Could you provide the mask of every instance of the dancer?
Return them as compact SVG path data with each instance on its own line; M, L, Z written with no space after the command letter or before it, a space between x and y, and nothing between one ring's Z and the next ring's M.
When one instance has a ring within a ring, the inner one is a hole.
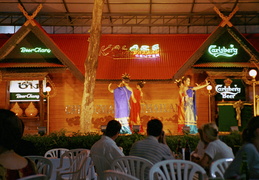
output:
M182 130L185 124L185 119L184 104L184 99L185 95L184 88L182 81L182 79L178 80L176 82L179 89L179 94L178 98L179 96L178 103L178 133L182 134Z
M133 125L140 125L140 132L144 131L141 125L140 118L141 106L140 104L142 100L143 96L142 87L143 89L145 82L143 81L139 81L141 82L138 82L135 89L133 89L133 93L136 100L136 103L134 103L132 97L130 100L130 108L131 106L130 113L130 126L133 127Z
M184 114L185 126L189 126L190 128L190 134L194 134L198 133L197 125L197 121L196 104L195 95L195 91L203 88L209 85L209 82L206 80L204 85L198 85L197 83L195 87L190 87L190 76L184 76L182 79L182 84L183 84L180 90L182 95L182 91L184 94Z
M132 132L131 132L128 120L129 120L130 108L129 100L132 98L133 102L136 103L136 100L134 96L132 88L129 85L130 78L129 74L126 73L122 75L122 81L118 86L116 89L112 90L111 87L112 83L111 82L108 86L108 90L112 93L114 94L114 98L115 116L115 120L118 120L121 124L122 126L120 134L132 134Z

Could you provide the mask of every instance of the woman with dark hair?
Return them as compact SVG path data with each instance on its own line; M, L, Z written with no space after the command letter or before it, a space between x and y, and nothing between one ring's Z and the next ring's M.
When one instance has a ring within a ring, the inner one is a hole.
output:
M183 128L185 125L185 114L184 107L185 101L185 97L186 91L185 93L184 87L182 81L182 79L178 80L176 82L179 89L178 94L179 92L178 99L178 107L177 105L178 109L178 133L181 134L182 134Z
M139 81L141 82L138 82L135 89L133 89L133 93L136 100L136 101L134 104L132 97L130 100L130 126L132 127L134 125L141 125L140 118L141 107L141 103L143 96L142 87L143 89L145 82L143 81ZM142 127L140 131L143 131L143 129Z
M255 116L257 117L253 117L248 123L247 126L243 131L242 136L243 144L242 146L237 153L235 158L233 161L226 170L225 173L224 177L228 179L239 179L241 176L241 172L240 172L242 161L243 156L245 155L247 159L247 162L249 171L250 179L259 179L259 128L259 116Z
M182 79L183 87L182 87L185 94L184 99L184 110L185 114L184 116L185 122L185 126L189 126L190 128L190 134L194 134L198 133L197 124L197 117L196 106L195 91L205 87L210 84L209 83L206 79L205 84L201 85L196 84L195 88L190 86L191 79L190 81L190 76L184 76Z
M136 102L133 92L132 88L129 85L130 80L130 76L127 74L123 74L121 83L119 84L117 88L113 89L111 89L112 82L108 86L108 90L112 93L114 94L114 106L115 116L115 120L117 120L121 123L122 127L121 130L121 134L130 134L132 133L130 129L129 123L130 107L130 98L132 98L134 103L135 102Z
M22 121L15 114L15 113L9 110L4 109L0 109L0 179L3 180L14 180L27 176L36 174L37 172L35 165L32 161L27 158L25 158L15 153L13 149L15 149L16 146L22 137L24 128Z

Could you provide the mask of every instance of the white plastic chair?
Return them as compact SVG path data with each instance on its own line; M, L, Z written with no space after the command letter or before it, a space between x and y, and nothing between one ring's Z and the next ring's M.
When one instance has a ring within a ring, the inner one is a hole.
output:
M148 179L149 171L153 165L154 164L150 161L146 159L140 157L134 156L123 156L114 160L111 165L111 169L123 172L127 174L129 174L138 178L142 180L147 179Z
M78 154L67 171L58 171L57 174L57 180L79 180L94 179L92 169L93 165L91 157L88 156L88 152L87 154L86 151L82 151L82 152Z
M129 174L124 173L119 171L111 170L106 170L103 172L103 176L102 180L139 180L138 178Z
M43 174L47 176L47 179L50 179L51 178L52 170L53 172L53 167L52 162L48 159L42 156L24 156L32 160L36 165L36 167L38 171L38 173Z
M75 159L77 155L83 151L85 151L85 152L87 155L88 157L90 153L90 150L89 149L85 149L79 148L81 149L73 149L66 151L61 155L60 160L60 164L58 168L56 169L61 169L62 167L64 171L63 164L64 158L68 158L71 166L72 164Z
M220 159L213 162L210 167L210 176L213 178L219 178L217 177L224 179L224 175L225 171L230 164L232 163L233 159L234 158L222 158L224 159Z
M24 177L17 179L18 180L48 180L47 176L43 174L35 174L37 175L32 175Z
M44 157L49 158L60 158L63 153L69 150L70 149L62 148L53 148L55 149L51 149L47 151L44 155Z
M205 170L199 165L193 162L185 160L176 160L172 159L174 160L167 160L161 161L153 165L149 173L149 179L152 180L156 179L163 180L182 180L182 179L186 180L190 180L197 179L202 180L207 179L207 175Z
M111 162L107 162L109 161L105 158L101 156L93 154L90 154L91 158L92 158L95 169L98 176L98 179L102 179L103 172L106 170L109 170L110 168Z

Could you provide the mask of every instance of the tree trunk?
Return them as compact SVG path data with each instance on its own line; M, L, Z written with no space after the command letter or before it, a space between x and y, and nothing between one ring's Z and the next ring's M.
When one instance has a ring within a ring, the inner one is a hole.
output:
M102 13L104 1L102 0L95 0L93 11L92 23L90 33L88 52L87 58L84 65L85 65L85 78L83 94L81 107L80 126L80 130L82 133L86 133L91 131L92 119L94 103L94 93L96 76L96 72L98 64L99 49L101 32Z

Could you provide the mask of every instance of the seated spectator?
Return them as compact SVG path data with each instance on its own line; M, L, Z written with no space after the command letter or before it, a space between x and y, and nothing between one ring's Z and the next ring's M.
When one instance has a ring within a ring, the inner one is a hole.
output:
M37 152L36 148L32 142L21 138L19 142L17 144L14 150L16 153L22 156L38 155L37 154ZM22 121L22 128L24 131L24 124Z
M255 116L257 117L253 117L248 123L247 126L243 131L242 136L243 144L242 146L237 153L236 156L233 161L226 170L224 176L227 179L240 179L241 174L240 171L242 162L242 158L245 153L246 153L250 179L259 179L259 128L259 116Z
M214 123L207 123L209 124L205 124L202 129L204 141L208 143L208 144L205 150L203 158L196 163L200 164L208 173L209 171L209 167L210 167L212 162L223 158L234 158L234 155L231 147L228 146L223 142L219 139L218 132L218 128L216 124Z
M202 159L204 155L205 150L208 144L205 140L204 140L202 131L202 127L198 129L198 134L199 132L200 139L194 151L191 155L191 160L195 160L193 161L197 160L195 161Z
M116 145L115 140L118 136L121 129L121 123L115 120L112 120L108 122L106 129L103 136L91 147L90 152L90 156L92 157L94 165L96 169L97 173L99 179L102 179L102 172L105 170L111 169L111 164L113 160L119 157L124 156L124 154L120 148Z
M147 124L147 137L143 140L138 141L133 144L129 153L129 155L142 157L143 158L150 160L154 164L160 161L170 159L174 159L174 158L170 149L166 143L165 134L163 130L163 125L161 121L157 119L151 119Z
M11 110L0 109L0 179L3 180L15 180L22 177L26 177L27 176L36 174L37 172L35 165L32 161L19 155L14 152L15 147L20 140L23 134L23 124L21 120L16 116L14 112L10 111Z

